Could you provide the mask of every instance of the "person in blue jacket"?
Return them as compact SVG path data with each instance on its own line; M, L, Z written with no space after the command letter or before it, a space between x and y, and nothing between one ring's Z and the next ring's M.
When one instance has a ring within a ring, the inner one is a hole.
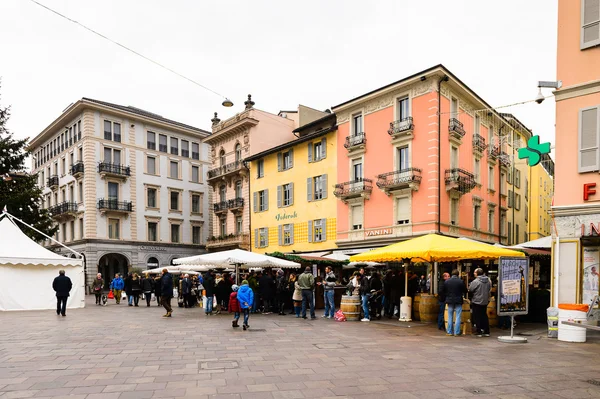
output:
M110 288L113 292L113 294L117 304L120 304L121 299L122 291L124 288L124 282L120 275L117 273L115 277L111 283Z
M237 298L240 304L244 317L243 326L243 330L249 328L248 322L250 311L252 307L254 300L254 294L252 290L248 284L248 280L243 280L241 285L238 291Z

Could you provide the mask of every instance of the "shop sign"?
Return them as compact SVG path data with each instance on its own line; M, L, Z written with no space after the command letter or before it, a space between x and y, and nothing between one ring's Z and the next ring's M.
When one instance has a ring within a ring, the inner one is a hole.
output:
M390 228L386 229L382 229L374 230L370 230L365 233L366 237L371 237L376 236L387 235L392 234L392 229Z
M500 257L499 261L498 278L499 285L498 316L506 316L523 315L528 313L529 268L529 257Z
M590 223L590 226L589 231L586 235L586 225L584 224L581 225L581 236L589 235L590 236L600 236L600 223L598 223L598 225L593 224L595 223Z
M596 189L595 191L596 183L587 183L583 185L583 199L584 201L588 201L589 200L589 196L596 194Z
M289 213L289 214L284 211L282 215L281 213L276 215L275 218L278 221L289 219L294 219L298 217L297 214L297 212L295 210L293 213Z
M527 141L527 146L519 149L518 152L518 159L526 159L530 167L535 166L541 162L541 156L550 153L551 149L551 143L540 143L540 137L537 135L532 137Z
M139 249L141 251L155 252L158 251L164 251L168 250L164 247L150 246L140 246Z

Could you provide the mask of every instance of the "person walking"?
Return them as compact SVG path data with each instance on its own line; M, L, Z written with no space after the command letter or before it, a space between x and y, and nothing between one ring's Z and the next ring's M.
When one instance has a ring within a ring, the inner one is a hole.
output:
M285 277L284 271L280 268L277 272L276 285L276 294L278 314L281 315L286 315L285 310L285 304L286 304L288 289L287 291L288 284Z
M147 305L147 307L151 307L150 306L152 295L152 293L154 289L154 280L148 276L150 275L146 273L142 279L141 282L141 286L143 294L144 294Z
M370 320L369 307L369 303L371 295L370 290L370 284L368 276L367 276L364 268L361 268L359 272L360 284L360 288L359 292L361 296L362 306L364 317L360 320L363 322L369 322Z
M215 281L211 269L204 275L204 281L203 285L205 290L206 304L204 305L205 311L205 315L212 315L213 307L213 298L215 294Z
M459 277L459 273L457 269L453 270L449 279L444 282L445 302L448 308L448 319L447 336L460 336L460 329L463 301L463 297L467 290L465 284Z
M183 303L185 308L189 308L190 307L191 299L190 300L192 289L192 283L190 279L188 274L184 274L183 278L181 281L181 294L183 297Z
M72 283L69 277L66 276L64 270L60 270L58 275L53 281L53 288L56 293L57 301L57 315L66 316L66 310L67 300L70 295L70 292L72 288Z
M162 274L160 282L161 286L161 298L162 304L166 311L166 314L162 317L172 317L172 313L171 300L173 296L173 278L172 276L165 267L162 271Z
M477 268L474 272L475 280L470 284L469 289L471 296L471 302L473 314L473 320L476 327L476 335L479 337L490 337L489 324L489 320L487 314L487 306L489 302L491 287L490 279L486 276L481 268Z
M322 317L330 319L334 317L335 313L334 292L334 287L335 289L337 279L331 267L327 266L325 269L325 276L322 283L324 290L324 295L325 311Z
M239 288L237 296L237 300L239 301L241 310L242 310L244 316L243 325L243 330L247 330L249 327L249 319L250 311L252 307L254 300L254 294L252 290L248 284L248 280L243 280L242 284Z
M104 286L104 281L102 277L101 273L98 273L92 284L92 290L95 295L96 303L96 305L102 305L101 301L102 295L102 290Z
M380 295L383 291L383 284L380 278L379 273L375 272L369 280L369 284L371 299L370 297L371 312L370 314L375 317L379 320L381 319L381 306Z
M220 314L222 310L226 310L226 305L228 294L228 288L227 283L225 279L221 274L217 274L215 281L215 290L217 303L216 306L217 310L216 311L216 315Z
M238 323L240 316L242 310L241 309L239 301L237 297L239 287L235 284L231 286L232 291L229 298L228 309L229 313L234 313L234 318L232 322L232 327L235 328L239 327Z
M113 293L114 297L116 301L116 304L120 304L122 293L123 288L124 290L124 281L121 277L120 274L116 273L115 277L111 283L110 288L110 289Z
M161 280L161 276L157 276L154 280L154 293L156 298L157 304L157 306L162 306L161 296L162 288Z
M140 276L136 273L134 273L132 277L131 284L131 294L133 298L135 308L139 306L139 298L142 292L141 281Z
M128 273L127 277L124 280L124 289L127 297L128 303L129 306L133 306L132 284L132 280L133 276L132 273Z
M251 308L251 313L256 313L258 308L258 299L259 293L258 288L259 290L258 278L261 276L258 276L256 272L252 271L250 275L247 280L251 289L252 289L255 299L252 309Z
M446 307L445 299L446 301L445 287L444 282L450 278L450 274L446 272L442 275L443 280L439 286L438 291L438 295L439 309L437 323L439 330L445 330L444 321L445 323L444 317L445 305Z
M299 276L298 281L299 288L302 290L302 318L307 320L306 312L308 307L310 307L310 311L311 319L316 319L313 294L313 291L315 287L315 281L312 272L311 268L307 266L304 272Z

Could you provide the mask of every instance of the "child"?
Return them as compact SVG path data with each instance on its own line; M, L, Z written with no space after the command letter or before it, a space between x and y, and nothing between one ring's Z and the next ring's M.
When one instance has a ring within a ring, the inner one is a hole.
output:
M230 294L229 303L229 313L234 313L234 318L232 322L232 327L239 327L238 322L241 312L240 303L237 298L238 291L239 287L234 284L231 288L233 292Z
M238 291L237 295L237 299L239 303L244 315L243 330L249 328L248 322L250 311L254 302L254 294L252 290L248 284L248 280L243 280L241 286Z

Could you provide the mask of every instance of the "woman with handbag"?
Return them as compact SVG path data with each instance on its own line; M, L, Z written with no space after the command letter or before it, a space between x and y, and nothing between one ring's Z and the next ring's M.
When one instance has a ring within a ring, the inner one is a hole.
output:
M102 273L98 273L92 284L92 290L95 295L96 303L96 305L101 305L102 290L104 285L104 281L101 274Z
M146 300L147 306L148 307L150 307L150 305L153 289L154 291L154 280L148 276L150 275L145 273L144 277L141 282L142 287L142 291L144 294Z

